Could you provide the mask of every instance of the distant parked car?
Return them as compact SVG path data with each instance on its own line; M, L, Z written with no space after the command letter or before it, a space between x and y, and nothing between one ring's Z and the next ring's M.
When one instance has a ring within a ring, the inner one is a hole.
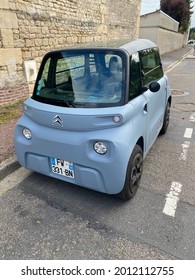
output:
M189 40L188 42L188 46L189 45L195 44L195 40Z
M131 41L119 41L99 42L86 46L80 46L49 52L43 59L36 82L33 95L24 104L24 113L18 122L15 129L15 148L18 160L22 166L40 173L81 186L108 194L117 194L122 200L128 200L134 196L139 186L143 168L143 160L157 137L159 133L164 134L168 128L171 102L171 92L167 78L164 74L158 48L154 43L148 40L133 40Z

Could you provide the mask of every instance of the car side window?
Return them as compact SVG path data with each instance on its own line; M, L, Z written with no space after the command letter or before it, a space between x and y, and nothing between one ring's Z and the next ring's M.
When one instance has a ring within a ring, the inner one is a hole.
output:
M162 66L159 53L157 48L153 48L151 49L147 49L140 52L140 59L142 71L143 82L143 86L150 84L152 81L156 81L163 77L163 73Z
M132 54L130 62L130 80L129 95L129 99L131 100L137 96L142 92L140 91L141 85L141 76L140 67L139 54L137 53L133 53L135 54Z

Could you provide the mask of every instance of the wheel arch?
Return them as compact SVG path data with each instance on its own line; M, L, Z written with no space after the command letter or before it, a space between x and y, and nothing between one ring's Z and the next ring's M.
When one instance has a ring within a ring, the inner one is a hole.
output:
M144 139L142 135L138 140L136 144L137 145L139 145L142 150L143 154L144 152Z
M172 101L172 96L169 96L168 100L166 101L169 102L169 103L171 107Z

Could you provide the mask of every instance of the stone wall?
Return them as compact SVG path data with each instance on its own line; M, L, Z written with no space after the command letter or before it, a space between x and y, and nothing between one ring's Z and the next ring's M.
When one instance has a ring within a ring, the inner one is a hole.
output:
M21 97L27 96L32 89L33 83L43 55L50 50L63 48L65 46L80 43L118 38L137 38L139 33L139 24L141 0L48 0L0 0L0 103L6 103L18 98L18 91L21 86ZM29 70L33 74L30 79Z

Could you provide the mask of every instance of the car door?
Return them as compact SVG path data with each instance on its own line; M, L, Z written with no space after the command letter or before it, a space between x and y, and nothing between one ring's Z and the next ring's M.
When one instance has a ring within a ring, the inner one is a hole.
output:
M144 109L145 113L147 116L147 127L146 146L146 150L149 150L158 135L160 131L162 126L165 108L166 96L166 85L164 77L161 63L159 54L157 48L150 49L144 50L140 52L140 61L142 77L142 82L143 88L147 89L143 94L145 98L145 102ZM153 92L149 89L149 85L156 80L160 84L160 88L157 92Z

